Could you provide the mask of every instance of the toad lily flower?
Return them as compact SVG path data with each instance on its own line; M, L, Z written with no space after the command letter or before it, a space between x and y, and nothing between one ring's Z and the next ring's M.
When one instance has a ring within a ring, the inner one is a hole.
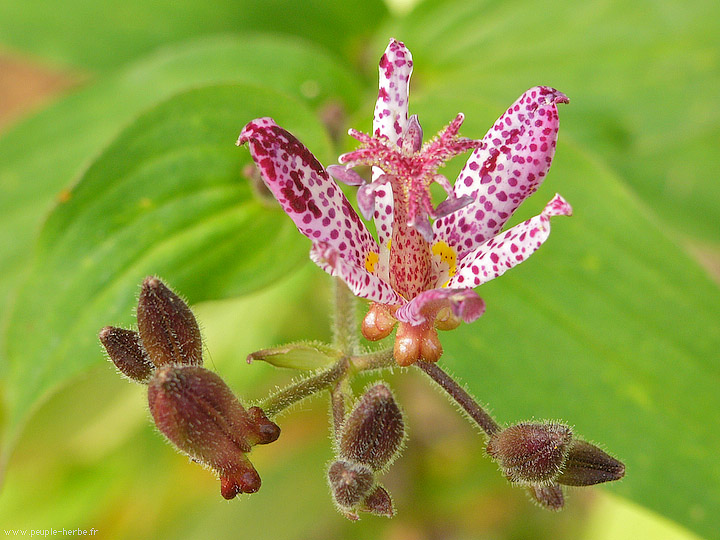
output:
M486 307L473 288L503 274L533 253L549 237L551 216L572 214L570 205L557 194L540 214L503 232L499 232L520 204L540 186L551 164L559 125L556 104L569 102L565 94L545 86L531 88L506 110L480 142L457 136L464 117L461 113L437 137L422 145L422 130L416 116L408 117L408 87L413 64L409 50L402 43L392 39L379 64L380 87L374 115L372 136L351 129L349 133L361 143L358 149L340 157L341 164L325 169L305 146L270 118L254 119L242 129L237 145L248 143L251 154L266 184L300 231L312 241L311 259L325 271L344 280L355 295L373 301L361 327L366 338L376 340L388 336L398 321L394 357L399 365L409 365L419 359L435 362L443 352L435 329L451 329L463 322L472 322L482 315ZM378 239L374 238L330 175L347 184L359 186L358 205L363 215L374 219ZM447 159L470 149L474 150L453 186L437 170ZM447 199L433 208L429 188L436 181L449 193ZM362 165L373 166L373 182L366 183L351 167Z

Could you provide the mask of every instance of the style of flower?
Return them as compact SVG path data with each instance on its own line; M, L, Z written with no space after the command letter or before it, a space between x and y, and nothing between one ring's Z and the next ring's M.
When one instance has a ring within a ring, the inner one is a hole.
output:
M495 123L482 140L471 140L458 135L464 116L460 114L432 140L422 145L422 130L416 115L408 117L408 88L413 65L411 54L401 41L391 40L379 63L380 87L374 113L372 136L351 129L349 134L360 142L359 149L339 157L342 164L325 169L304 145L269 117L253 120L244 127L236 144L247 144L264 181L300 231L312 241L311 259L329 274L340 277L356 295L373 302L361 328L366 338L376 340L388 336L399 321L394 350L396 363L407 366L420 359L435 361L443 354L436 330L452 329L462 321L470 323L483 315L486 306L473 288L503 274L532 254L549 237L551 216L572 214L571 206L557 194L540 214L503 232L499 232L519 205L536 190L547 174L554 154L558 129L557 103L569 103L565 94L546 86L533 87L520 96ZM358 206L364 217L374 219L377 235L376 241L331 176L345 183L358 186ZM470 149L472 153L453 186L437 170L447 160ZM449 196L434 208L429 188L437 181ZM366 182L351 168L360 165L373 166L372 182Z

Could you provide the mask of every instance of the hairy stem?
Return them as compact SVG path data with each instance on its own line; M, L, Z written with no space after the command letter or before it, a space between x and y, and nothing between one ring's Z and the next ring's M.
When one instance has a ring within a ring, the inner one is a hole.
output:
M387 349L350 358L350 362L353 368L359 371L363 371L386 368L392 367L396 365L393 355L393 351L392 347Z
M347 356L351 356L357 353L358 344L357 333L356 302L355 297L345 283L340 278L334 278L334 311L333 334L333 345Z
M272 395L267 398L259 405L269 418L274 416L293 404L322 390L329 387L339 380L348 371L348 362L346 358L343 358L330 368L318 374L298 381Z
M480 406L468 392L464 389L449 375L436 364L419 360L414 364L420 369L426 373L431 379L447 392L447 393L479 426L489 436L499 431L500 427L490 415Z

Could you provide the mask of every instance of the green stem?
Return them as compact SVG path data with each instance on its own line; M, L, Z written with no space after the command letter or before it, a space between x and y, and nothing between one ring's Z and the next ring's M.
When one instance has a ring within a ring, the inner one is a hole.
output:
M358 346L357 331L356 302L355 297L345 283L340 278L334 278L334 313L333 336L333 345L347 356L351 356L357 353Z
M393 354L393 348L389 348L387 349L350 358L350 363L353 368L358 371L365 371L392 367L396 365Z
M329 387L339 380L347 371L348 367L348 362L346 358L342 358L329 369L318 374L301 380L278 392L270 396L261 402L260 406L269 418L274 416L293 404L322 390Z

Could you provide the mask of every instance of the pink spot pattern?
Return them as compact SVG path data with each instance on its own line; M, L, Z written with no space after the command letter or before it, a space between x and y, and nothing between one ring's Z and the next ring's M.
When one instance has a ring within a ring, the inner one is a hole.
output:
M408 121L409 83L413 67L412 55L403 43L392 38L379 63L379 90L373 117L373 133L377 136L387 137L388 142L400 145L400 135L405 131ZM388 242L392 236L393 210L393 199L392 190L388 187L376 190L374 219L380 250L380 274L388 276L389 255ZM373 183L383 174L382 169L373 166Z
M413 58L403 43L392 39L379 63L380 85L373 121L373 137L351 129L351 135L362 143L360 149L340 157L340 163L373 165L373 182L370 186L351 178L375 204L372 213L378 235L377 243L329 174L304 145L268 117L249 122L242 131L237 144L247 144L265 182L302 234L312 240L311 259L328 273L344 280L356 295L388 306L397 320L416 326L431 324L442 310L448 307L456 318L469 323L483 315L486 305L472 288L499 276L527 258L549 237L551 216L571 215L571 206L558 194L546 205L542 213L498 235L519 204L536 190L546 175L554 154L558 128L557 103L568 103L566 95L545 85L529 89L500 117L481 142L457 136L463 116L459 115L439 136L420 148L417 140L403 146L402 136L407 132L417 139L419 127L405 131L408 125L408 90ZM443 161L468 149L475 149L452 188L452 196L441 217L425 227L416 227L418 218L435 217L429 200L422 199L431 182L438 181L449 191L449 183L433 172ZM431 248L444 241L457 259L451 278L447 262L441 262Z
M460 261L455 275L448 283L448 288L465 287L475 287L502 275L509 269L522 262L540 247L548 238L550 231L550 217L560 215L572 215L572 208L560 195L556 195L546 206L542 213L488 240L471 252L467 253Z
M238 140L238 144L248 144L252 157L269 189L300 231L314 243L323 242L334 249L351 265L363 268L369 252L379 253L377 244L343 193L310 151L291 134L267 117L254 120L244 127Z
M374 112L373 131L376 136L385 136L391 142L396 143L406 128L408 117L409 80L412 73L413 63L411 53L402 43L392 38L379 63L379 92Z
M444 241L457 250L459 258L473 250L500 231L519 205L536 190L545 178L554 155L559 124L556 104L570 101L564 94L550 87L540 86L530 89L521 95L495 123L482 140L486 144L473 152L454 184L454 191L457 198L467 194L473 198L473 203L446 217L436 220L433 225L436 239Z
M330 275L338 277L344 281L356 296L383 304L394 305L403 303L402 297L397 294L388 283L377 275L369 272L364 268L354 265L344 259L341 253L326 242L318 242L313 244L310 254L310 259Z

